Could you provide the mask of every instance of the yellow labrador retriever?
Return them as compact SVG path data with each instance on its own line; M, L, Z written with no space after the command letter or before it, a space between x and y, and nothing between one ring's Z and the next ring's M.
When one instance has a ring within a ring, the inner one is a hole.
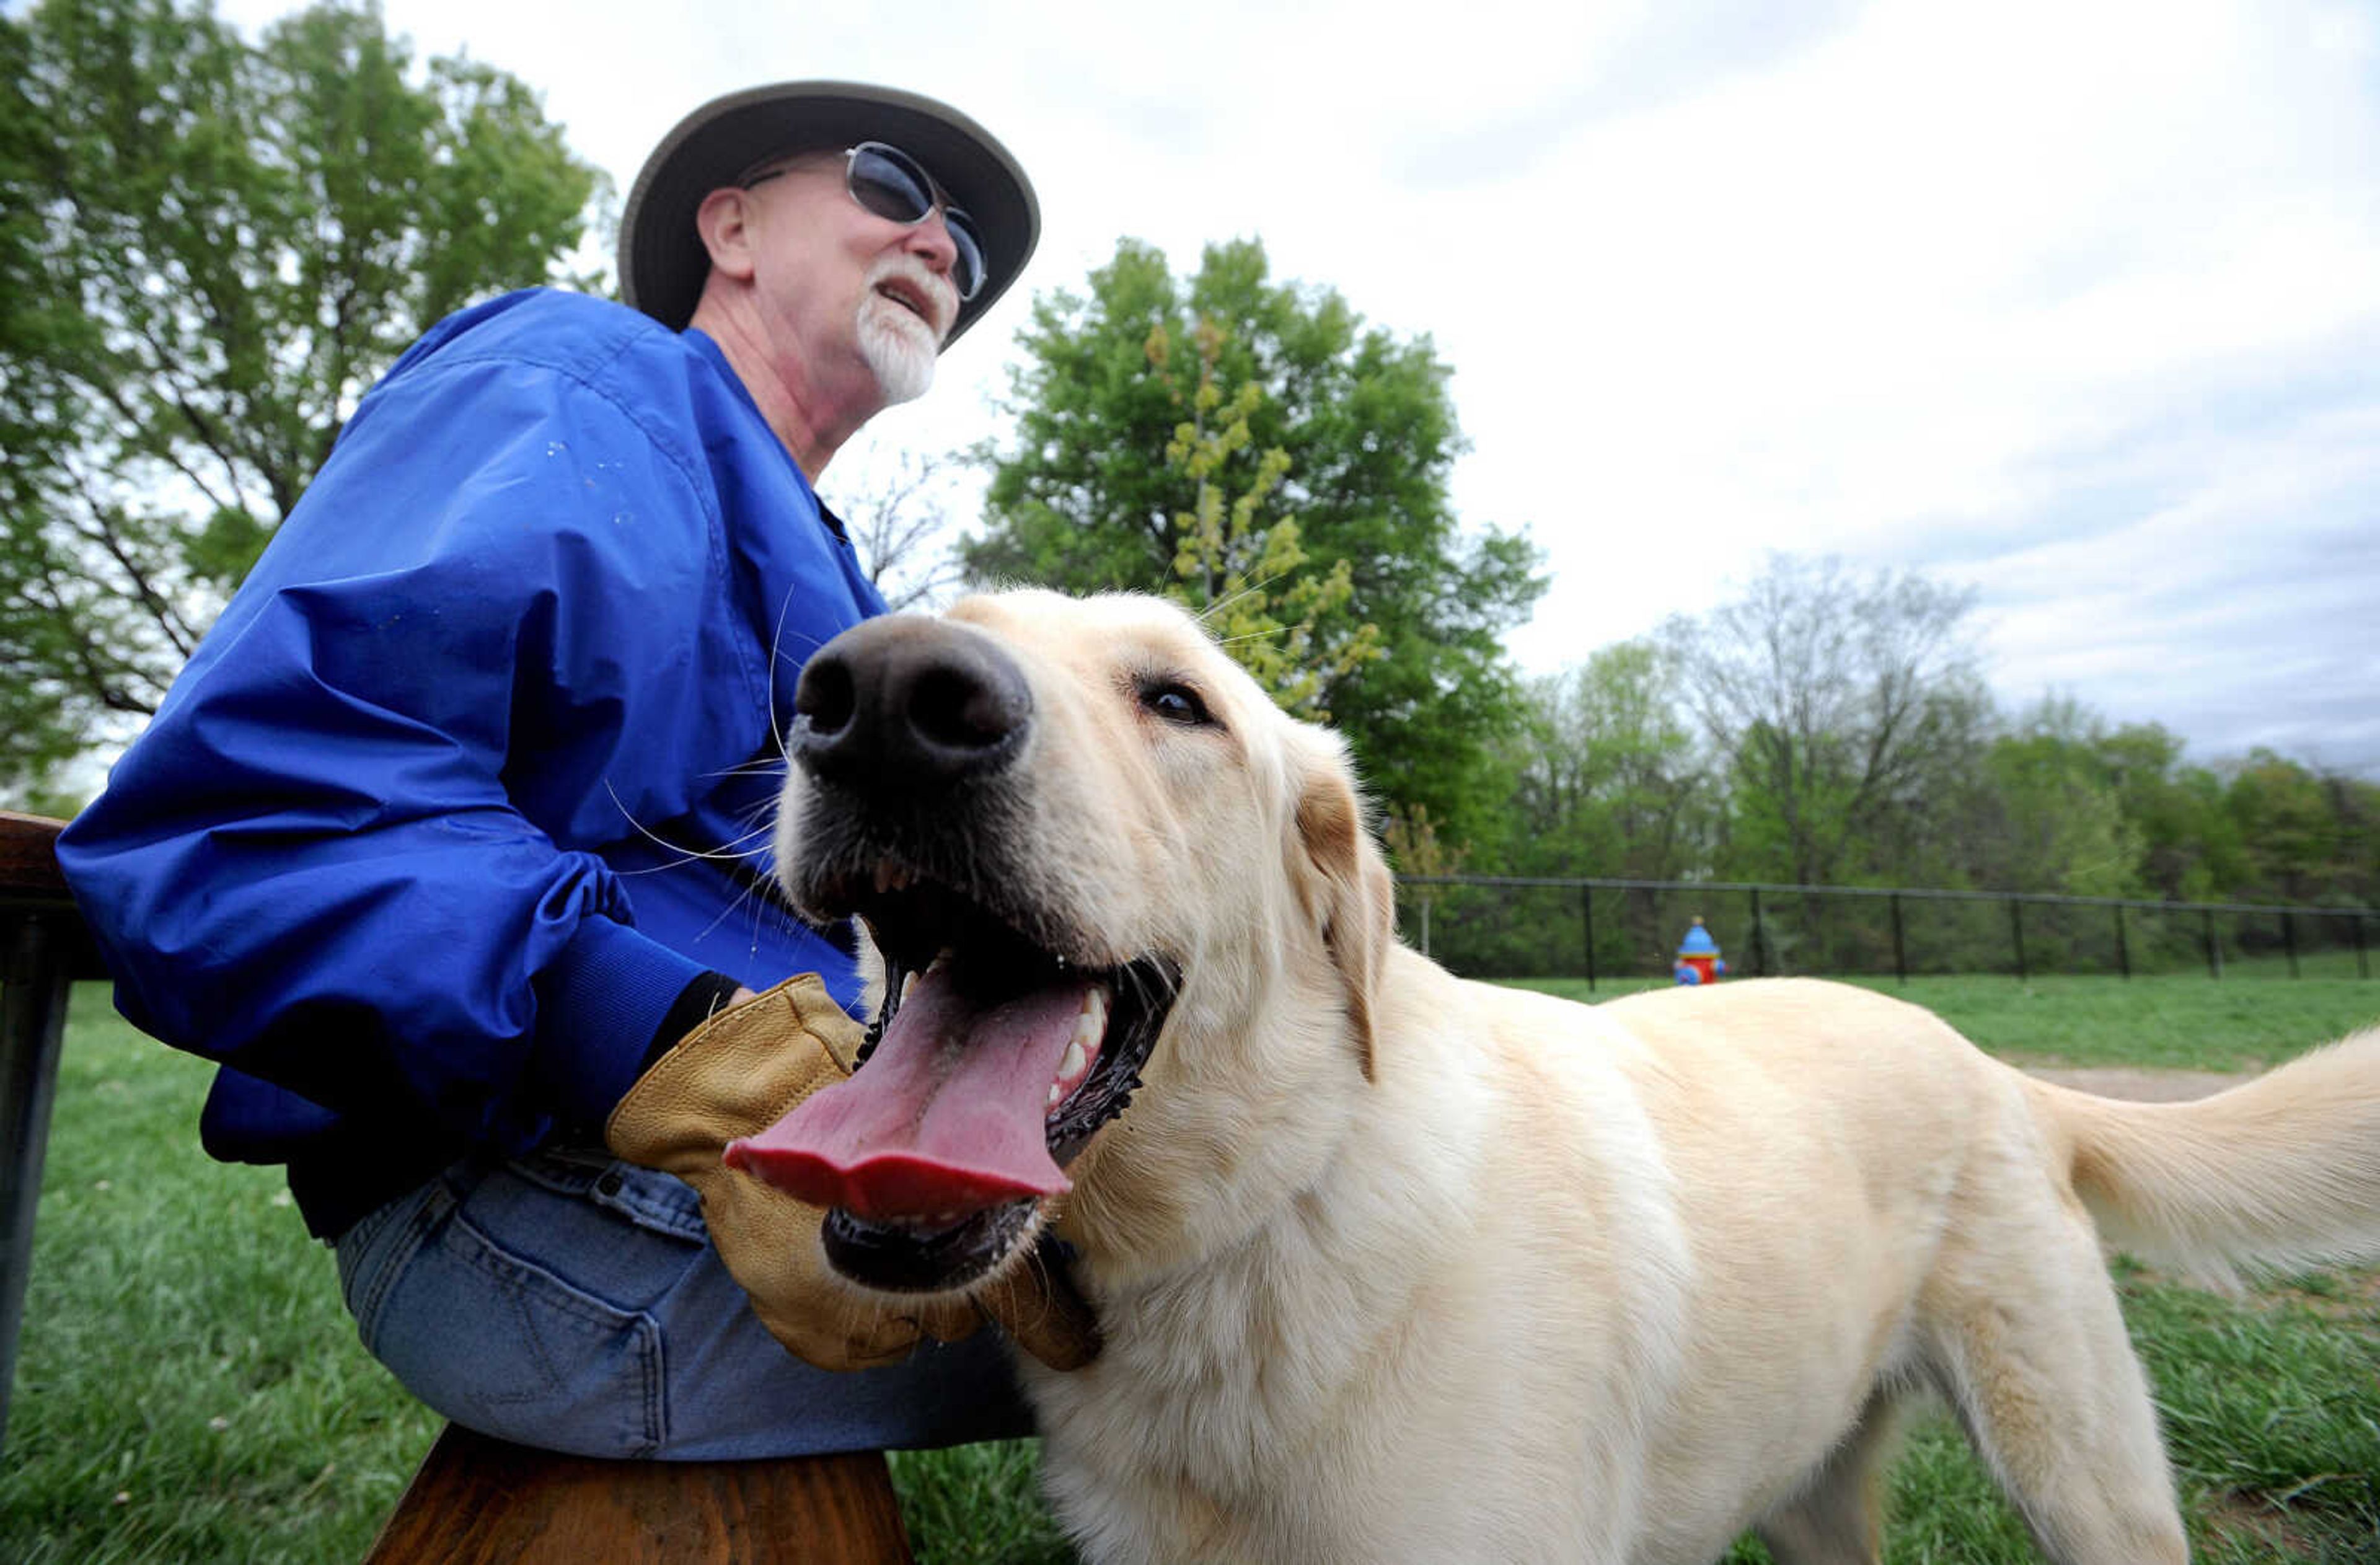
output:
M2239 1263L2293 1264L2380 1254L2380 1033L2368 1033L2194 1105L2128 1105L2056 1088L1995 1062L1925 1011L1856 989L1803 981L1738 982L1585 1006L1456 979L1393 939L1391 891L1338 741L1282 715L1182 613L1143 599L1014 594L967 600L943 619L881 619L839 637L806 668L778 840L779 875L812 916L863 919L886 963L878 1039L860 1071L739 1149L750 1168L827 1207L827 1255L856 1288L896 1293L966 1290L1062 1238L1104 1331L1104 1353L1073 1374L1023 1363L1056 1510L1089 1558L1104 1561L1708 1561L1753 1528L1785 1565L1879 1559L1878 1483L1898 1402L1922 1389L1945 1396L2048 1557L2099 1565L2181 1560L2186 1547L2150 1401L2100 1256L2104 1243L2207 1279Z

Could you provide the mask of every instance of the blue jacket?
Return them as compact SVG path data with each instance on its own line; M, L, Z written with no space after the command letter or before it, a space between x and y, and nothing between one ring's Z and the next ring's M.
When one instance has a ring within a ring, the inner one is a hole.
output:
M540 290L457 313L431 331L362 401L334 452L96 802L61 837L59 859L116 977L118 1008L144 1032L223 1063L201 1118L204 1145L218 1159L285 1163L310 1225L326 1237L467 1149L523 1150L560 1132L590 1135L630 1085L675 999L708 970L758 988L815 969L850 1003L848 951L803 928L767 896L768 839L795 674L809 650L883 606L843 535L712 342L603 301Z

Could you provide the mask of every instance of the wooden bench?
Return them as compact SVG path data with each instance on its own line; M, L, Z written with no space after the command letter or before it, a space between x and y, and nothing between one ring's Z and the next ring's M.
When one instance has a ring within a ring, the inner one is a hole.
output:
M899 1565L913 1559L881 1452L783 1460L677 1463L611 1462L535 1451L450 1425L434 1444L370 1549L368 1565L601 1565L649 1561L680 1565ZM0 1440L5 1434L46 1139L71 982L107 976L55 860L60 821L0 811Z
M55 845L62 822L43 818L0 811L0 1441L4 1438L32 1247L33 1229L67 1002L73 980L106 977L55 861Z
M367 1556L366 1565L890 1565L913 1559L881 1452L747 1462L640 1462L564 1456L524 1449L451 1425L435 1443Z

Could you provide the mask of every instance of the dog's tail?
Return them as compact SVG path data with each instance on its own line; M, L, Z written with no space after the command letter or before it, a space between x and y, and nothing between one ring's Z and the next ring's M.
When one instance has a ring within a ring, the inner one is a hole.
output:
M2238 1268L2279 1269L2380 1260L2380 1027L2305 1055L2241 1086L2196 1101L2157 1104L2110 1100L2027 1078L2028 1089L2067 1146L2070 1184L2112 1247L2204 1285L2227 1291L2238 1287Z

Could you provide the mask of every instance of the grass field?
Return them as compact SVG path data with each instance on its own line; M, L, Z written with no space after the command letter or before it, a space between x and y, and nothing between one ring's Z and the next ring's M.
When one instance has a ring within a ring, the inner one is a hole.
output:
M2264 1069L2312 1045L2380 1021L2380 980L2360 981L2350 976L2289 981L2270 965L2217 982L2200 975L2135 978L2036 977L2023 985L2006 976L1919 977L1901 984L1888 977L1848 980L1925 1006L1949 1020L1980 1046L2017 1064L2088 1065L2228 1072ZM1583 979L1552 979L1518 985L1586 1001L1665 984L1658 981L1603 982L1590 994Z
M339 1304L329 1253L308 1241L273 1171L213 1165L196 1147L195 1120L209 1068L139 1037L113 1017L100 986L77 993L54 1121L18 1374L0 1466L0 1558L15 1562L357 1560L438 1426L361 1352ZM2201 1559L2237 1565L2380 1560L2380 1273L2327 1274L2265 1287L2240 1304L2219 1301L2125 1268L2126 1313L2155 1384ZM2138 980L1982 977L1876 984L1935 1008L1987 1047L2022 1062L2248 1070L2380 1019L2380 981L2238 976ZM921 1560L995 1565L1071 1560L1033 1496L1034 1447L1023 1443L895 1458L895 1478ZM1954 1436L1937 1420L1919 1423L1894 1475L1892 1559L1899 1565L2030 1560L2022 1532Z

